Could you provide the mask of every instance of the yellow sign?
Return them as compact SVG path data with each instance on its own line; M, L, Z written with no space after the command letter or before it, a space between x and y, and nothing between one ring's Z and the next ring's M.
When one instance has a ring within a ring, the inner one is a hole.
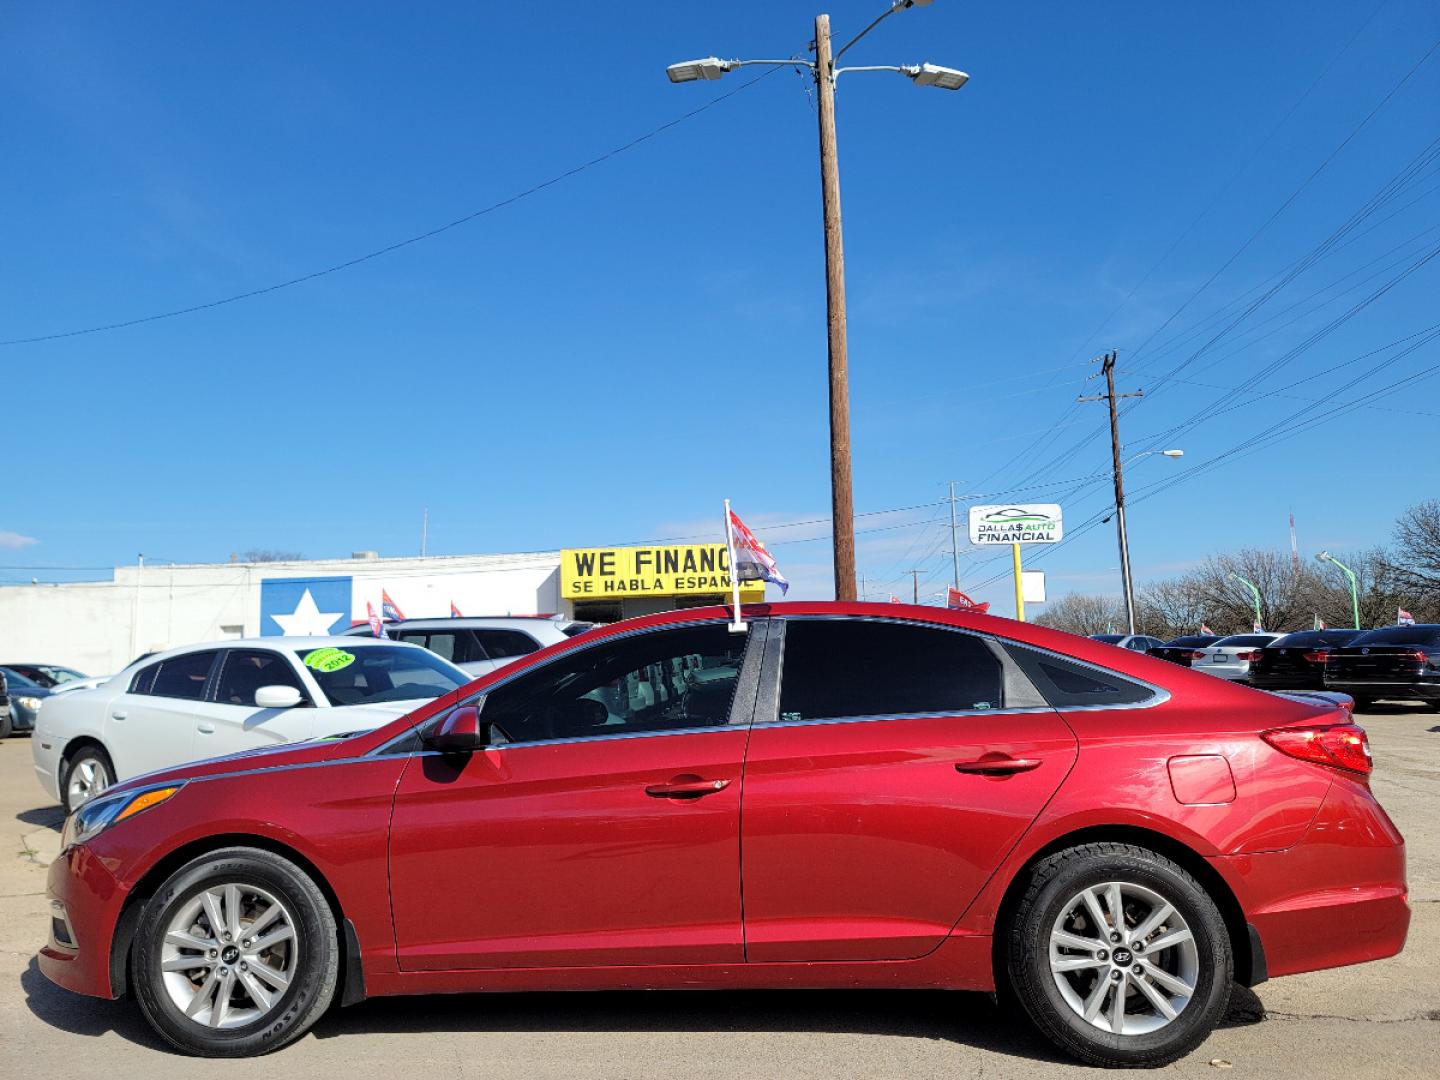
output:
M564 549L561 553L561 597L569 600L622 598L628 596L687 596L724 593L728 599L731 589L727 547L723 544L704 544L588 549ZM764 582L741 582L741 602L763 602Z

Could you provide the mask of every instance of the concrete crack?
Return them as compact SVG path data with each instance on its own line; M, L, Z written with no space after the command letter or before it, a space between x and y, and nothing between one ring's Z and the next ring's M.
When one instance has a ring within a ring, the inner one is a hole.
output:
M1267 1010L1266 1017L1273 1020L1304 1021L1309 1020L1334 1020L1370 1024L1397 1024L1421 1021L1440 1022L1440 1009L1433 1009L1407 1016L1396 1018L1378 1018L1358 1017L1335 1014L1303 1014L1280 1012Z

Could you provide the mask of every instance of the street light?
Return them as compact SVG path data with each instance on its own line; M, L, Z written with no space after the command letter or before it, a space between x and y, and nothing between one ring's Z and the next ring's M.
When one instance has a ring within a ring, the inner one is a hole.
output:
M671 82L711 81L744 66L801 66L809 69L818 89L818 119L826 269L830 433L835 590L837 600L856 600L856 581L848 390L848 351L845 300L843 246L834 96L838 75L853 71L892 71L904 75L916 85L956 91L970 78L965 72L928 63L906 66L872 66L836 67L836 60L890 15L915 7L927 7L933 0L892 0L890 7L832 55L829 15L815 16L814 61L796 58L781 60L723 60L714 56L671 65L666 72Z
M1254 629L1258 632L1263 628L1263 621L1261 611L1261 594L1259 588L1254 583L1235 572L1231 572L1228 576L1234 578L1248 589L1252 596L1255 609L1255 618Z
M1353 625L1356 630L1360 629L1360 620L1358 608L1358 597L1357 576L1353 570L1335 558L1326 550L1315 555L1318 561L1331 563L1342 570L1347 575L1352 595L1352 603Z
M1123 487L1119 479L1124 466L1145 457L1157 454L1173 459L1183 457L1183 449L1146 450L1133 456L1122 463L1117 460L1115 468L1117 499L1115 514L1116 518L1121 562L1122 586L1128 626L1128 632L1133 636L1136 632L1135 605L1129 555L1128 534L1123 497Z

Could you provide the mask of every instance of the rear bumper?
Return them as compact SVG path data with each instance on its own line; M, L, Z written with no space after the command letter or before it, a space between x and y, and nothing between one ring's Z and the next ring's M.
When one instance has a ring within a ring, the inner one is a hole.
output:
M1420 679L1369 680L1337 678L1326 678L1325 689L1361 697L1416 698L1429 701L1440 700L1440 680Z
M1284 851L1217 857L1209 860L1233 888L1263 949L1266 973L1271 977L1360 963L1392 956L1402 951L1410 922L1403 839L1366 787L1347 778L1336 779L1304 839Z
M1272 690L1301 690L1320 691L1326 689L1323 678L1320 674L1307 675L1300 673L1271 674L1260 672L1252 672L1250 678L1251 685L1259 689Z
M47 878L47 892L51 907L52 933L38 955L39 970L50 980L63 988L86 995L108 998L119 996L112 983L110 957L113 934L125 896L116 880L98 858L83 844L66 849L52 864ZM72 941L63 943L55 931L55 920L59 920Z

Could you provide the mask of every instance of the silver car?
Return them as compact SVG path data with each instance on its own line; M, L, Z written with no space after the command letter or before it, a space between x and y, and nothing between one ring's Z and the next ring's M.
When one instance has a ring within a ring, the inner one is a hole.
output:
M1090 639L1134 651L1144 653L1151 649L1163 646L1165 642L1157 638L1141 634L1120 634L1108 633L1102 634L1090 635Z
M593 624L549 616L512 617L482 617L418 618L385 623L387 637L429 649L475 676L483 675L549 645L565 641L591 628ZM369 625L360 624L345 632L350 636L372 634Z
M1206 648L1195 650L1191 669L1238 682L1249 682L1252 661L1259 659L1260 650L1284 635L1260 632L1223 637Z

